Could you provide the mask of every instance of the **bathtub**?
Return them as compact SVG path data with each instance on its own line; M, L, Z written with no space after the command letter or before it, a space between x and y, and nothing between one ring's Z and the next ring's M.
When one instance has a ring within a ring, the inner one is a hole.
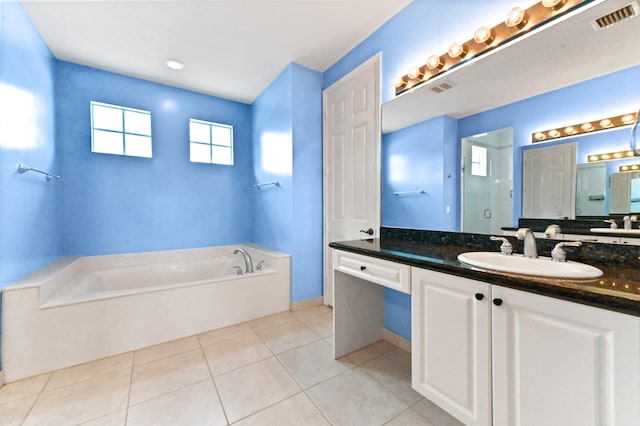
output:
M290 306L290 256L252 244L194 249L87 257L64 257L2 290L2 354L4 378L8 382L130 351L289 310ZM253 260L255 273L244 273L245 265L242 255L232 253L237 248L244 248Z

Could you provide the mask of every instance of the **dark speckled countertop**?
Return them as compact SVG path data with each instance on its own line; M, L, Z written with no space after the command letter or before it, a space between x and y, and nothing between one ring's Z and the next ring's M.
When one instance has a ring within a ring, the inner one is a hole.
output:
M590 264L603 270L604 276L591 280L578 280L532 277L489 271L482 271L461 263L457 259L458 254L470 251L499 251L497 243L489 240L488 235L453 232L429 231L382 227L380 238L330 243L333 248L357 253L494 284L593 306L636 316L640 316L640 246L624 246L609 244L585 243L579 248L567 247L568 259ZM539 256L550 256L550 251L558 241L537 239ZM522 253L522 243L509 236L515 253Z

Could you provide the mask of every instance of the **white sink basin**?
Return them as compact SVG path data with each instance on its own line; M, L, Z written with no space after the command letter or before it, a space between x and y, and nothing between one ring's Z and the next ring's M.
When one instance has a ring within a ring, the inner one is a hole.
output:
M596 233L610 233L623 234L636 235L640 236L640 229L624 229L616 228L618 229L604 228L591 228L590 231Z
M509 256L503 255L497 252L468 252L458 255L458 260L463 263L483 269L504 272L513 274L555 278L574 279L587 279L601 277L603 274L601 270L589 265L573 261L561 262L552 261L550 257L540 257L536 259L527 258L522 255L516 254Z

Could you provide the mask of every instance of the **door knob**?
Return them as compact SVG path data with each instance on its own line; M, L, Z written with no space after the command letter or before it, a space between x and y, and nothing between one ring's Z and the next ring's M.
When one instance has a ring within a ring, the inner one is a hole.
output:
M360 230L361 233L363 233L367 234L371 236L374 234L374 230L371 228L366 229L368 230Z
M484 296L482 293L476 293L475 296L476 300L480 301L483 300Z
M497 298L493 299L493 301L494 305L499 306L501 306L503 302L503 300L499 298Z

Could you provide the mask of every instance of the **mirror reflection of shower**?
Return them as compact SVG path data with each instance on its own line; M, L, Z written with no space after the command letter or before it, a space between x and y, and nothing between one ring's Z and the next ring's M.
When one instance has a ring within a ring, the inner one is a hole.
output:
M499 130L463 138L462 143L461 158L462 162L461 183L462 187L461 208L462 213L461 222L461 230L465 232L501 235L501 227L512 226L513 199L513 132L511 128Z

